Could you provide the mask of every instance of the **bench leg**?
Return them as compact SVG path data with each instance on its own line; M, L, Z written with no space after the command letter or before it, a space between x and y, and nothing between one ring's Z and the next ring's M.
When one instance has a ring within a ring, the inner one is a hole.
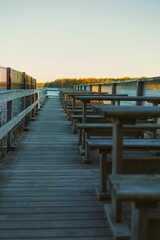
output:
M100 153L100 166L99 164L100 170L100 174L99 185L99 189L97 189L97 195L99 200L105 200L110 199L110 195L108 190L107 187L107 177L109 173L108 171L107 162L107 153L108 152L104 151Z
M118 201L114 193L114 189L112 189L112 204L113 218L116 224L117 223L122 222L122 203L119 199Z
M123 131L122 124L118 122L115 121L113 124L113 140L112 157L112 173L113 175L120 174L123 172L123 140Z
M90 158L90 151L89 147L87 143L85 143L85 148L83 160L83 163L92 163L92 160Z
M86 138L85 134L86 136L85 131L86 130L82 129L82 138L81 136L82 140L82 148L84 151L85 148L85 144Z
M147 239L147 234L148 222L147 209L143 208L143 209L132 208L132 229L131 227L132 236L131 240L136 240Z
M131 226L132 236L131 240L138 240L147 239L149 240L148 233L149 227L150 227L148 223L148 210L151 209L158 207L156 202L145 202L141 201L143 202L138 202L132 203L132 217Z
M80 135L81 139L81 141L80 139L81 143L80 149L81 155L85 155L86 142L87 134L84 129L81 129L81 137Z
M74 118L72 121L72 131L73 133L77 133L76 122L76 120Z
M82 129L79 129L78 132L78 146L82 145Z

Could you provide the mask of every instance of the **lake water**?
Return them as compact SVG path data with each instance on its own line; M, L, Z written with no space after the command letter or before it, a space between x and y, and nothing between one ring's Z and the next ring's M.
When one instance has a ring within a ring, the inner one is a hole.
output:
M59 89L53 88L53 90L48 90L47 93L48 98L52 98L58 96L59 96L59 91L60 93Z

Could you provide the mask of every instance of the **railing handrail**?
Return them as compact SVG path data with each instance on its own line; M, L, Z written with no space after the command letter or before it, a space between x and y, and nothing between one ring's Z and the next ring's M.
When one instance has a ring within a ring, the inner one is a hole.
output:
M1 139L16 126L25 116L30 113L32 109L34 109L37 104L38 104L38 100L36 100L33 104L28 107L23 111L21 112L13 118L8 122L5 125L1 126L0 131L0 139Z
M19 98L27 96L32 95L39 92L39 90L31 89L25 89L23 90L8 90L0 92L0 103L3 102L3 103L6 102L13 100L17 98Z

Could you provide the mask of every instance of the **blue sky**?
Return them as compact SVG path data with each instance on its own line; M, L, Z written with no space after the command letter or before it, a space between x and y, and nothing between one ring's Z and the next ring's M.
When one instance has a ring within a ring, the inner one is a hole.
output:
M0 0L0 66L9 67L22 71L36 78L38 82L52 81L58 78L72 78L95 77L99 78L110 77L126 77L124 76L136 77L147 76L145 77L160 76L160 13L160 0L136 0L132 1L128 0Z

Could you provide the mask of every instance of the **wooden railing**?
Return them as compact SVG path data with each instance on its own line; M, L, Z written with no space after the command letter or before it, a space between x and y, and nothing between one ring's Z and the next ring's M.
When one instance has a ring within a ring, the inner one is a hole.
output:
M76 85L74 87L75 90L83 91L102 92L108 92L108 94L126 94L126 93L130 96L160 96L160 77L155 77L151 78L145 78L130 80L125 80L109 82L95 83L90 83L86 84Z
M0 132L0 156L5 155L8 150L13 149L14 149L17 136L21 135L21 132L27 129L27 127L30 121L33 120L40 109L43 105L46 99L46 90L44 89L27 89L25 90L4 90L0 92L0 119L1 123Z

